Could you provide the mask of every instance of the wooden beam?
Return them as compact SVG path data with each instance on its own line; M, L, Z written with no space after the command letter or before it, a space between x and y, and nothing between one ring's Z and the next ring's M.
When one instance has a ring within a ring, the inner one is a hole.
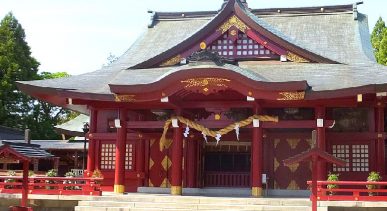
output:
M219 107L226 108L250 108L254 107L256 103L255 102L239 101L189 101L178 105L182 108L215 108Z
M282 120L284 121L274 122L262 122L262 127L265 128L315 128L316 126L316 120L286 120L288 121ZM127 123L127 127L131 129L152 129L163 128L165 123L164 121L128 121ZM207 120L204 120L196 122L208 128L223 128L229 125L234 123L234 121L228 121L230 120L225 121ZM329 127L333 125L334 121L332 120L325 120L325 127ZM252 126L250 125L245 128L251 128Z

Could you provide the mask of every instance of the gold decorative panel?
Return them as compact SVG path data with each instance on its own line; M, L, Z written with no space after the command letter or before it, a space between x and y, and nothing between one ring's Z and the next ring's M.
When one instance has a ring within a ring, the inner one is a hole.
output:
M289 52L288 51L287 58L288 60L298 63L309 63L310 61L293 53Z
M117 102L135 102L135 96L137 95L120 95L116 94L117 95L114 95L116 103Z
M151 159L149 159L149 169L151 169L153 167L154 163L155 162Z
M149 187L154 187L153 182L152 184L151 179L149 179L148 183Z
M289 190L299 190L300 189L296 181L294 180L292 180L287 188Z
M218 31L221 31L222 34L229 30L233 26L237 28L244 33L246 33L246 30L251 29L243 22L235 15L234 15L231 17L224 23L219 27Z
M280 92L279 94L279 98L276 100L284 101L301 100L303 100L305 97L305 92Z
M280 164L277 159L276 157L274 160L274 172L276 172L276 171L280 165Z
M184 59L180 56L182 55L177 55L173 57L164 62L159 66L163 67L168 66L172 66L177 64L181 62Z
M165 178L160 186L160 187L164 187L165 188L170 187L170 183L168 179L166 178Z
M301 140L299 139L286 139L286 140L293 151L294 148L295 149Z
M172 163L168 156L165 156L161 163L162 166L165 171L167 171L167 169L169 169L172 164Z
M296 171L297 171L298 168L300 164L298 163L296 163L288 166L291 172L294 173Z
M185 88L200 87L214 86L217 87L223 87L227 88L229 86L225 85L231 81L229 79L219 78L193 78L186 80L180 82L187 85L185 85Z

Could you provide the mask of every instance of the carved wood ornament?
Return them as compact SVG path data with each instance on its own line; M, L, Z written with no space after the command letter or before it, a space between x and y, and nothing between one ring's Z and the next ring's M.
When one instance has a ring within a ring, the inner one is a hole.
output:
M135 99L136 95L121 95L117 94L115 95L114 95L116 103L117 102L133 102L137 101Z
M199 92L206 95L210 94L213 91L218 91L227 89L230 82L230 80L229 79L219 78L209 77L207 78L194 78L181 81L181 83L185 85L184 87L187 91L188 90L196 92Z
M235 15L234 15L231 17L224 23L219 27L217 31L221 31L222 34L226 32L232 27L234 26L235 27L244 33L250 28Z
M287 58L288 60L298 63L310 63L310 61L293 53L289 52L288 51Z
M178 55L177 55L171 58L164 62L160 65L162 67L171 66L175 65L179 63L183 60L182 56L180 54Z
M280 92L279 94L279 98L277 98L277 100L282 101L287 101L300 100L304 100L305 96L305 92Z

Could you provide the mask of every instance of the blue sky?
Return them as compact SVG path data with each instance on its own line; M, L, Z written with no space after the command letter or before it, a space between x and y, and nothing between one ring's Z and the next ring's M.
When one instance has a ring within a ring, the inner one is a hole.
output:
M143 0L139 1L131 0L46 0L0 0L0 18L4 17L11 10L26 30L27 40L32 49L33 56L41 63L40 70L54 72L65 71L75 75L99 69L105 62L110 53L118 56L122 54L145 29L149 20L148 10L163 11L185 11L218 10L224 0ZM266 8L312 6L347 4L351 4L356 1L342 0L272 0L268 1L260 0L248 0L250 8ZM364 0L364 4L359 6L359 10L369 16L371 29L380 15L387 21L387 0Z

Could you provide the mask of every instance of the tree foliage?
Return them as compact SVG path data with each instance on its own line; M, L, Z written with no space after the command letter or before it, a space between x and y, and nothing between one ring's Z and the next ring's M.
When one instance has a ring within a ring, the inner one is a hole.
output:
M20 111L28 105L28 97L17 91L15 81L22 80L32 80L37 78L37 75L39 63L31 55L30 48L25 40L25 34L24 30L12 13L8 13L0 23L0 90L1 88L0 97L0 124L12 127L19 127L23 120L19 118Z
M8 13L0 23L0 125L22 129L29 128L33 139L56 139L60 137L56 134L53 127L60 122L68 118L70 111L67 111L62 108L53 106L47 103L36 100L18 91L16 85L15 81L22 81L48 79L70 76L66 72L54 73L43 72L38 75L38 70L39 64L37 60L31 56L31 51L25 39L26 38L24 30L12 13Z
M371 35L371 42L374 49L374 51L375 57L378 63L385 65L387 65L387 28L382 18L380 17L375 25L375 26Z

